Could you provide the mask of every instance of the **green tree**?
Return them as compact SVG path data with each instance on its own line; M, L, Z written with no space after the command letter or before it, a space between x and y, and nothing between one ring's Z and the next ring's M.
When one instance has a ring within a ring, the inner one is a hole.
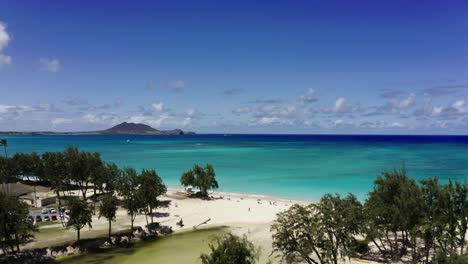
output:
M458 243L460 247L461 253L463 256L466 240L466 234L468 231L468 185L465 181L465 183L455 182L455 190L454 197L456 206L455 207L455 212L457 220L459 237L458 238Z
M112 195L108 194L106 195L105 195L102 201L101 205L99 209L99 218L103 217L107 219L109 224L108 235L109 241L112 241L110 240L111 234L111 222L116 220L117 205Z
M77 233L77 242L81 241L80 240L80 233L81 229L88 225L90 229L92 226L92 216L93 212L92 210L85 201L75 197L73 197L68 200L67 205L70 210L69 219L66 223L66 227L75 229Z
M32 222L27 220L29 209L28 205L9 193L2 190L0 193L0 241L2 244L2 249L4 253L10 252L14 253L16 248L16 252L20 252L20 245L27 242L34 237L33 232L37 231Z
M12 183L16 182L15 172L14 168L14 164L10 158L1 157L0 155L0 179L1 183L5 184L8 183Z
M100 157L100 153L88 153L86 161L88 169L89 176L91 181L93 185L93 212L95 213L96 209L97 195L97 190L101 190L104 183L105 170L106 168L103 162Z
M123 169L121 174L119 178L117 187L119 195L123 197L123 207L127 210L127 214L131 217L131 231L133 232L134 225L134 221L137 215L139 210L142 208L142 204L140 198L138 194L138 190L139 182L137 172L132 168L127 167Z
M286 263L294 263L300 260L304 261L310 264L324 263L322 259L322 255L321 248L324 243L319 222L318 216L313 205L301 206L303 205L293 204L288 210L280 212L271 227L273 242L273 251L282 253L282 260L286 261ZM313 254L317 260L315 260Z
M99 187L101 188L101 192L107 192L111 194L113 194L117 187L117 181L121 172L118 166L114 163L105 163L104 170L102 177L102 183Z
M92 181L92 175L99 172L99 168L100 164L102 164L99 153L81 152L75 147L70 146L65 149L64 153L67 169L68 174L70 179L76 184L77 184L81 192L83 199L86 200L88 190Z
M354 236L358 234L363 221L362 206L352 194L343 199L338 195L334 196L327 193L317 204L312 204L305 206L296 204L292 206L287 210L277 214L277 218L271 227L273 234L273 247L274 251L282 253L282 258L288 263L295 263L300 260L310 263L338 263L341 257L351 254L349 248L354 241Z
M5 159L6 158L8 158L7 149L8 143L7 139L1 139L0 142L0 146L3 146L4 150Z
M245 236L241 238L230 233L223 236L215 238L214 243L210 243L209 245L211 252L208 254L202 254L200 257L203 264L252 264L257 263L259 254L259 249L254 246Z
M407 177L405 167L400 170L396 170L388 172L384 172L382 176L377 177L374 183L374 189L369 194L364 207L367 221L365 232L369 240L373 241L383 255L388 255L395 260L400 259L403 254L407 251L407 246L411 241L415 242L417 237L413 232L424 216L424 198L418 185L414 180ZM416 248L413 246L413 257L416 258ZM397 233L401 232L400 239ZM401 239L402 243L398 243ZM416 243L412 243L415 247Z
M182 185L186 186L190 186L190 185L199 189L202 196L207 197L208 195L208 191L219 188L218 183L215 177L215 171L211 164L207 164L204 168L196 164L192 169L182 174L180 180Z
M22 179L26 178L30 181L34 180L33 186L34 190L34 206L37 206L37 200L36 187L38 178L41 178L42 172L42 164L41 157L34 152L29 154L20 153L16 153L12 158L14 165L15 174L18 179Z
M62 206L60 192L64 192L70 184L69 174L67 170L65 155L61 152L46 152L41 155L42 164L41 177L49 182L57 197L59 208Z
M361 204L354 195L350 194L344 199L337 195L326 194L321 198L320 202L315 205L315 209L318 219L323 238L322 251L328 252L321 257L327 262L338 263L340 256L349 256L350 252L349 248L355 241L355 236L358 235L364 222Z
M158 205L158 201L157 197L166 193L167 189L162 180L156 172L155 170L143 170L138 178L139 183L139 187L138 194L140 198L144 205L144 210L146 217L147 223L148 225L148 221L147 217L148 213L151 217L151 223L153 223L153 211Z
M437 264L464 264L468 263L468 254L463 254L457 255L459 254L453 254L449 256L447 256L444 254L438 256L435 262Z

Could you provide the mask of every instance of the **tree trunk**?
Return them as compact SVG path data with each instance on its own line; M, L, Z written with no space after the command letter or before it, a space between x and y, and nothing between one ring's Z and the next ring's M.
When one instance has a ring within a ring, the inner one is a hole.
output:
M15 230L15 240L17 249L17 253L21 252L20 251L19 240L17 232Z
M376 239L372 239L372 241L374 244L378 249L382 255L385 253L375 240Z
M398 257L400 256L399 250L398 247L398 238L397 231L394 231L394 233L395 245L394 250Z
M4 225L5 239L8 247L9 245L12 253L13 252L14 252L13 242L12 244L11 240L10 231L8 229L6 222L6 221L5 219Z
M465 240L467 229L467 223L466 225L465 223L464 228L462 228L461 241L460 248L461 246L461 254L459 255L463 255L464 252Z
M65 212L62 212L61 209L61 205L60 194L59 190L56 190L56 192L58 203L59 216L62 226L65 227L64 219L63 220L61 216L63 215L63 219L64 217L65 219Z
M151 223L153 224L154 223L153 220L153 208L150 204L150 209Z
M145 211L145 217L147 225L148 227L149 223L148 218L148 213L147 209L143 210Z
M94 183L93 188L93 193L94 191L93 200L93 213L95 216L96 212L96 199L97 201L96 193L96 187Z
M321 257L319 252L318 251L314 246L313 249L313 250L318 258L320 262L320 263L324 263L324 262ZM314 260L312 259L311 259L312 261ZM315 260L314 263L316 263Z
M81 241L80 240L80 229L77 229L77 242Z
M14 253L15 251L14 250L14 246L11 240L11 236L9 234L8 237L8 242L10 246L11 252Z
M36 185L37 181L34 186L34 207L37 207L37 196L36 189Z
M111 241L111 221L109 218L109 228L108 232L109 244Z
M390 250L390 254L393 255L393 245L389 238L388 234L388 230L387 229L385 233L388 244L389 242Z
M132 214L131 212L131 231L133 235L134 221L133 212Z

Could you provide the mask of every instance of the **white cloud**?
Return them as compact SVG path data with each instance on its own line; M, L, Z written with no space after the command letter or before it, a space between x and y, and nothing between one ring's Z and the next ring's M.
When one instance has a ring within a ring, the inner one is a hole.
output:
M137 115L131 116L128 118L128 122L137 123L141 123L149 125L153 127L158 128L164 125L165 122L171 118L172 117L166 114L164 114L160 116L156 118L157 117L142 115Z
M9 113L15 112L16 113L21 113L29 111L33 111L34 109L33 107L22 105L0 105L0 113L4 114Z
M340 119L333 121L333 126L336 127L349 127L353 126L353 122L351 121Z
M408 108L414 105L415 103L416 98L416 94L414 93L410 93L408 98L404 99L397 103L399 109L404 109Z
M325 112L334 113L342 113L340 114L347 113L351 113L356 112L360 110L360 106L356 104L357 105L350 105L347 103L347 99L343 97L339 97L334 103L332 106L326 109L325 108Z
M401 98L401 92L391 91L382 96L387 99L385 104L374 108L375 110L368 115L376 115L397 114L404 114L405 111L415 106L416 102L416 94L412 92L405 98ZM415 111L420 114L424 112L430 112L428 105L432 104L429 99L424 109Z
M7 26L5 23L1 22L0 23L0 51L7 47L11 40L11 38L10 36L6 30Z
M11 58L10 56L2 54L0 54L0 68L4 67L3 66L11 64L12 59Z
M402 128L407 126L399 122L391 122L393 123L389 123L387 126L387 127L392 128Z
M184 81L182 80L174 80L176 81L172 81L167 84L167 86L171 89L179 91L183 89L186 85Z
M451 107L457 111L457 113L462 114L466 113L468 112L468 108L466 107L465 102L464 100L458 100L453 103L452 103Z
M237 115L249 113L252 111L250 107L246 106L241 106L243 107L238 107L232 110L232 113Z
M196 112L196 110L192 108L190 110L189 108L186 112L186 115L190 117L194 117Z
M4 49L8 46L11 40L11 38L7 31L6 32L7 25L4 23L0 21L0 68L4 67L3 66L11 64L12 60L11 56L6 55L2 53Z
M40 66L39 70L41 71L45 71L54 73L59 71L60 69L60 61L57 59L42 58L39 60Z
M64 118L58 117L60 118L56 118L52 119L51 123L54 128L60 125L65 124L71 124L73 120L68 118Z
M259 125L260 124L265 124L267 125L275 123L279 121L279 118L277 117L263 117L258 120Z
M346 98L342 97L339 97L335 102L333 106L330 110L332 112L336 112L334 113L341 112L342 112L346 110Z
M433 107L431 112L431 116L438 116L443 112L444 108L441 106L437 106L439 107Z
M317 101L316 95L316 91L312 88L310 88L306 94L301 96L301 100L305 102L313 102Z
M151 106L151 110L154 112L163 112L164 110L164 104L163 102L159 102L157 103L153 103Z

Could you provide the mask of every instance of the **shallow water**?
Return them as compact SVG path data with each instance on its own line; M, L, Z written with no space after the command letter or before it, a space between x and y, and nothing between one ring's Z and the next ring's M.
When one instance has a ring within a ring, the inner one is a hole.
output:
M174 263L201 263L199 258L201 253L205 253L209 252L208 243L216 236L224 234L227 230L220 228L202 229L195 231L171 235L155 241L147 242L137 242L133 247L127 248L120 248L104 250L100 252L80 255L62 259L59 263L70 264L135 264Z
M221 191L254 193L301 199L316 200L326 193L344 193L353 192L362 200L371 188L375 177L383 171L399 167L405 161L408 174L415 179L437 176L443 181L450 179L465 180L468 170L468 137L464 136L358 136L306 135L229 135L140 136L130 135L81 135L79 136L8 136L10 154L17 152L39 152L63 150L67 145L74 145L83 150L100 152L105 160L115 162L122 166L132 166L138 169L153 167L169 186L179 186L179 178L182 172L188 169L195 163L211 163L215 168Z

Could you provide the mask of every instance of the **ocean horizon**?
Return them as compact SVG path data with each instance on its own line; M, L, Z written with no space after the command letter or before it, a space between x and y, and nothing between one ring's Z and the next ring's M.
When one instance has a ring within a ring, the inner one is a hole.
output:
M410 177L417 180L429 177L438 177L443 183L451 179L465 182L468 171L468 136L458 135L358 135L317 134L315 135L281 134L197 134L175 136L153 135L26 135L4 136L8 141L8 154L36 152L61 151L67 146L72 145L82 150L100 152L104 161L113 162L122 167L130 166L138 169L155 169L167 185L175 188L180 187L179 178L182 173L190 168L196 163L202 164L211 163L215 169L221 192L228 192L267 195L293 199L317 200L326 193L355 194L359 199L364 200L368 192L372 190L374 179L384 171L399 169L404 164Z

